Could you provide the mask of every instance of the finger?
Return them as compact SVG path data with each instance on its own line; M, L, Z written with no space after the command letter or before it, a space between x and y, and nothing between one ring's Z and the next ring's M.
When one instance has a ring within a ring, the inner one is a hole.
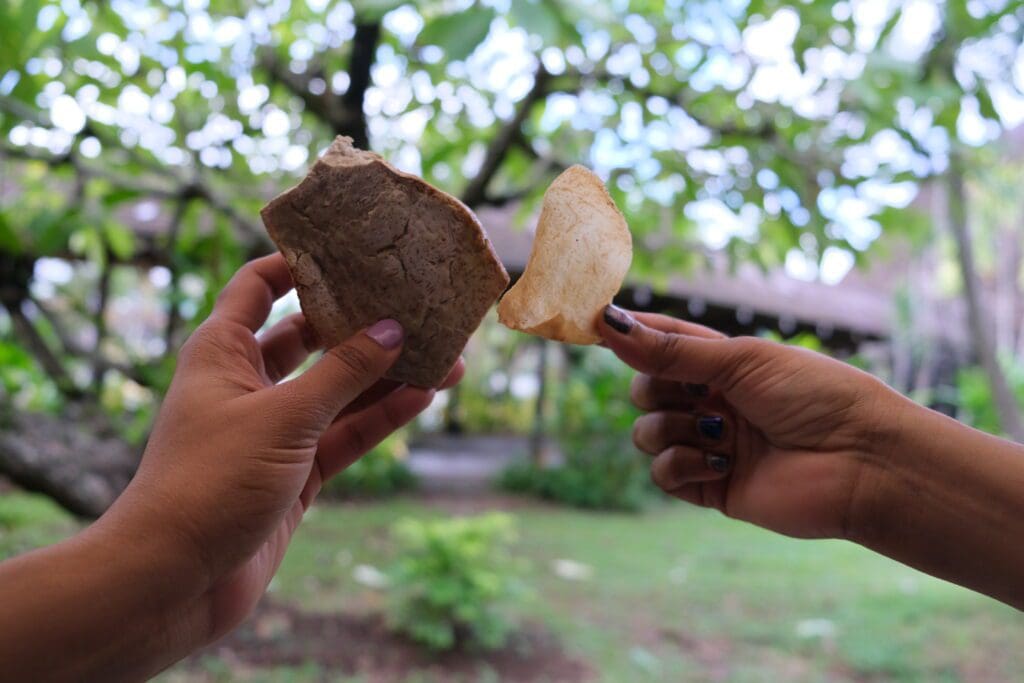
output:
M466 368L464 359L460 357L438 389L441 390L447 389L453 387L461 381L465 373Z
M727 337L723 333L708 327L660 314L643 312L629 312L635 319L650 327L661 331L713 339L722 339Z
M376 403L390 394L403 385L402 383L395 380L385 379L380 379L369 388L344 407L337 417L337 419L359 412Z
M358 397L341 411L339 418L362 410L380 400L403 385L395 380L382 379ZM460 381L465 371L465 365L463 359L459 358L455 365L446 378L437 389L441 390L449 388Z
M326 429L342 409L381 379L398 357L404 333L399 322L387 319L380 322L327 351L314 365L301 375L272 389L280 394L282 402L291 406L293 414L304 414L312 419L311 428Z
M686 484L673 490L664 492L672 496L691 504L699 506L704 506L703 495L703 482L697 482Z
M674 411L658 411L641 416L635 420L633 430L633 441L638 449L654 456L675 445L688 446L727 453L733 452L735 433L730 421L726 420L724 416L715 414L697 414Z
M622 360L635 369L645 374L675 381L697 384L714 384L714 380L732 372L737 358L735 340L724 338L714 339L662 331L648 326L636 319L630 314L614 306L608 306L599 322L599 330L610 349Z
M663 451L652 461L651 470L652 481L665 492L672 492L687 484L723 479L728 473L731 464L727 456L689 447L675 446Z
M674 381L652 377L643 373L639 373L632 378L630 389L630 396L633 403L642 410L649 411L663 409L690 410L694 409L698 402L709 395L709 390L706 385L684 384Z
M324 434L320 440L317 451L317 460L324 482L347 467L393 432L413 419L431 403L436 390L406 386L389 395L384 399L358 413L347 416L334 423Z
M275 301L289 291L293 286L290 274L284 258L279 252L248 262L236 273L221 292L211 314L211 318L229 320L243 325L255 333L266 320Z
M297 313L285 317L259 337L259 343L266 373L269 380L275 384L290 374L302 364L311 353L317 349L317 344L311 328L307 323L302 313Z

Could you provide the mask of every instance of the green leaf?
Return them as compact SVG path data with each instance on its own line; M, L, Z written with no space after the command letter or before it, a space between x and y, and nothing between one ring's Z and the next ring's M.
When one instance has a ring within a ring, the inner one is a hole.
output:
M392 10L404 4L406 0L353 0L352 4L356 17L359 22L363 22L374 23L378 21L386 14Z
M901 8L897 8L892 13L885 23L876 42L877 45L882 45L892 32L895 27L898 23L903 13Z
M27 232L36 251L43 255L58 252L66 246L68 238L73 228L74 211L60 211L44 210L35 215L29 223Z
M985 118L996 121L1000 120L999 114L996 110L993 102L987 90L979 88L975 93L979 106L980 114Z
M441 16L428 22L417 38L417 42L422 45L436 45L445 51L449 59L454 61L466 59L486 37L496 13L493 8L475 5L461 12Z
M102 202L105 206L111 206L128 201L139 198L142 194L139 190L130 188L115 188L103 195Z
M514 24L520 26L528 32L540 36L545 45L559 44L567 41L578 42L579 34L574 25L566 17L562 10L554 0L512 0L510 16Z
M98 229L94 227L84 227L72 234L70 240L70 248L76 253L85 256L88 260L101 265L106 261L106 250L103 238Z
M9 68L19 68L23 66L23 62L26 57L26 41L36 33L35 26L38 7L38 3L33 0L8 0L0 4L0 45L5 46L0 52L0 73L4 72Z
M21 252L21 242L13 227L9 223L4 213L0 212L0 251L17 254Z
M104 237L111 252L120 259L124 260L130 258L134 252L135 246L135 236L127 227L119 223L113 222L108 222L104 228Z

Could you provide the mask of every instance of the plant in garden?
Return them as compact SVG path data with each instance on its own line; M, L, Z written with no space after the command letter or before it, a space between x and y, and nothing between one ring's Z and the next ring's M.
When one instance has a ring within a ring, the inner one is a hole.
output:
M449 396L452 402L446 408L448 426L457 425L458 430L473 433L502 433L525 434L529 432L533 419L533 406L516 391L516 378L534 374L537 347L531 338L510 330L497 322L496 316L491 312L470 341L467 353L472 359L464 378Z
M392 495L414 488L416 484L416 478L405 462L408 452L405 430L401 430L392 434L359 460L325 483L322 491L326 496L342 498L377 498Z
M540 463L515 463L503 472L497 484L505 490L529 494L578 507L598 509L639 510L655 490L650 485L646 459L638 454L630 439L632 423L639 414L629 401L629 386L633 372L618 362L604 349L588 348L581 351L569 363L568 378L560 383L550 433L557 434L565 461L553 467L546 467Z
M434 650L446 650L465 645L491 649L504 644L513 625L506 611L513 600L523 595L524 588L519 578L520 563L510 551L516 536L514 520L506 514L491 513L482 516L431 520L405 518L394 524L393 533L400 555L389 570L388 620L391 627Z
M987 375L983 369L975 366L960 371L957 376L958 403L961 410L960 419L978 429L994 434L1003 435L1000 418ZM1004 359L1002 364L1007 382L1019 405L1024 405L1024 363Z

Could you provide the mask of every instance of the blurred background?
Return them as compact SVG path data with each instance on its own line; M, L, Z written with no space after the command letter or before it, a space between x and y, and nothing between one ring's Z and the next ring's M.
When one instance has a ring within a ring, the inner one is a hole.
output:
M459 197L476 211L513 278L523 271L541 194L562 168L582 162L603 177L634 233L635 258L618 304L685 317L733 334L760 335L823 351L865 368L918 401L984 430L1022 441L1024 385L1024 2L1004 0L699 1L473 0L332 2L328 0L4 0L0 5L0 558L60 539L101 513L131 477L183 342L237 266L272 249L257 213L266 200L295 183L337 134ZM1024 678L1024 620L1014 611L843 543L792 541L657 497L630 439L629 373L603 349L566 347L508 332L490 317L468 346L466 381L332 483L299 532L267 599L241 631L163 674L165 681L763 681L1003 681ZM275 305L274 320L298 308L291 296Z

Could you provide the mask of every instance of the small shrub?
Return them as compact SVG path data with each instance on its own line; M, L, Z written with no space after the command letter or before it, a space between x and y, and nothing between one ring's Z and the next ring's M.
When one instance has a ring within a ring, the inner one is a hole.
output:
M404 435L400 433L395 433L339 474L329 480L323 487L323 494L328 497L341 498L379 498L397 494L415 487L416 478L405 462L408 452Z
M961 410L959 417L965 422L978 429L997 435L1005 435L987 375L984 370L978 367L970 367L960 371L957 377L958 403ZM1024 364L1003 361L1004 374L1013 394L1017 399L1018 406L1024 406Z
M463 645L492 649L504 644L512 625L506 613L508 604L523 592L518 578L519 566L509 549L516 536L513 519L506 514L493 513L477 517L430 520L406 518L396 523L393 533L401 554L389 570L388 621L392 628L435 650L449 650Z
M533 495L547 500L583 508L634 511L640 509L652 496L654 489L649 479L647 458L638 454L630 439L632 424L639 413L629 402L629 387L633 372L604 349L588 349L581 352L571 368L567 380L558 385L555 419L550 432L556 434L565 458L564 464L549 468L527 463L515 464L508 468L498 480L499 487L508 491Z
M647 468L641 457L625 452L598 451L587 455L575 454L563 465L547 468L530 463L515 463L504 471L498 481L499 488L509 492L525 494L575 507L593 509L638 511L651 499L652 490Z

